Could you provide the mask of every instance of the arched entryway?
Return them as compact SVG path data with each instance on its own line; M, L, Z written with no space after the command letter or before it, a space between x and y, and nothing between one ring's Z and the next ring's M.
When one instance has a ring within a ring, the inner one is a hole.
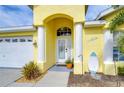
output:
M69 38L69 36L61 36L57 36L57 34L58 30L67 29L65 30L66 34L69 34L67 30L69 30L70 28L71 34L70 39L72 45L70 50L73 50L71 51L72 53L71 58L74 58L74 67L73 72L76 74L83 74L82 64L83 60L82 57L83 59L83 31L82 33L83 26L82 22L78 21L80 20L75 21L76 19L72 17L65 14L57 14L50 16L46 17L43 23L43 25L38 27L38 62L41 63L41 68L43 71L43 72L45 71L54 65L58 62L60 62L61 61L57 61L57 55L58 57L57 50L57 43L58 37L63 38ZM65 63L64 61L68 59L70 57L67 57L61 62ZM67 49L68 50L65 46L67 45L65 44L63 51ZM69 41L68 39L66 39L64 42ZM60 43L64 43L63 42L63 41L61 42L60 40ZM63 33L63 31L59 31ZM67 52L65 55L68 54ZM65 53L63 52L62 52L63 54ZM61 45L63 44L59 44Z
M71 17L63 14L60 15L60 13L57 17L57 15L53 15L49 17L44 20L44 24L46 36L46 45L45 43L46 51L46 55L45 53L46 59L46 67L48 68L56 64L61 64L61 65L65 64L65 61L70 58L71 60L73 57L73 36L74 38L73 33L73 21Z

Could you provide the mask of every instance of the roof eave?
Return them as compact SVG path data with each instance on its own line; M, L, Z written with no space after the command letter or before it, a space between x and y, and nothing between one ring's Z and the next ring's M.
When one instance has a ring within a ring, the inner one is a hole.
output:
M120 9L124 8L124 6L121 6L117 8L112 8L112 7L103 12L100 13L96 19L97 20L98 20L108 15L109 14L114 12Z
M84 26L85 28L90 27L97 27L104 26L106 23L106 21L102 20L98 21L89 21L85 22Z
M30 9L31 8L33 11L33 5L28 5Z
M32 31L36 31L36 28L33 26L22 26L18 27L12 27L4 28L0 28L0 32L19 32Z

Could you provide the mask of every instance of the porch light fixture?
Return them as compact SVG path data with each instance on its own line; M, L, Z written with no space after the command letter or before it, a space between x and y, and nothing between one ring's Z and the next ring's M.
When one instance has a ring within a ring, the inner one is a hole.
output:
M36 39L33 43L34 46L37 47L37 44Z

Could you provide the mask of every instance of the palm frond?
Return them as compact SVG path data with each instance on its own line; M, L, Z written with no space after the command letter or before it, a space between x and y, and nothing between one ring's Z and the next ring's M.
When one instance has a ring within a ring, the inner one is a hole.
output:
M124 10L121 11L121 12L114 17L111 21L109 25L109 28L111 32L114 32L118 26L124 24Z

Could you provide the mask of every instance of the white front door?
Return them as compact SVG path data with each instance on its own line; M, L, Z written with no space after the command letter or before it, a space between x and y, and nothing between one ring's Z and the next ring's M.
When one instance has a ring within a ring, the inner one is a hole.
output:
M71 59L72 57L72 43L71 38L58 38L57 43L57 63L60 64L65 64L65 62L67 59Z

